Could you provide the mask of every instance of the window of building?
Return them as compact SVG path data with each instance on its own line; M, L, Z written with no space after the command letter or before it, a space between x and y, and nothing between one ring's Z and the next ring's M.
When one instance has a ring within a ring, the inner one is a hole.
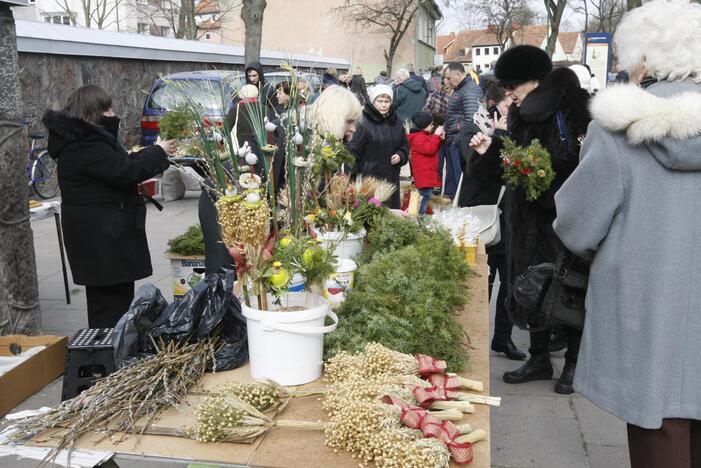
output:
M148 35L150 34L150 31L149 24L145 23L137 23L137 31L139 34Z
M210 33L206 33L205 36L205 40L209 40L211 39L211 35Z
M172 37L172 29L169 27L163 26L160 28L161 32L161 36L166 37Z
M29 3L32 4L36 3L36 0L29 0Z
M58 24L71 25L70 16L64 15L51 15L49 16L45 16L44 18L44 22L49 23Z
M499 53L499 47L494 47L493 50L494 55L499 55L500 51Z
M477 48L476 48L475 52L477 56L481 55L481 49Z
M487 54L488 56L490 52L490 48L486 47L484 52L486 53L484 53L485 57Z
M435 21L431 17L426 8L420 8L416 14L416 24L417 38L423 42L432 46L435 47Z

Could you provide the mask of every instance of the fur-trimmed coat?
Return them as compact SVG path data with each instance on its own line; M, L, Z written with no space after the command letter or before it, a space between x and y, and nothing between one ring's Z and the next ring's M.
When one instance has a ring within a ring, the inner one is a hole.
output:
M584 136L590 120L588 108L589 94L581 88L575 73L564 67L551 72L538 87L526 96L520 107L512 106L509 111L507 124L510 135L519 146L526 147L536 138L550 154L554 171L556 175L551 187L533 202L528 201L522 188L506 186L503 215L505 228L503 236L507 260L506 286L508 294L515 278L526 271L529 266L545 262L555 262L560 244L551 226L556 216L554 195L577 165L579 157L580 137ZM471 168L482 177L491 177L493 181L502 183L502 167L500 155L503 140L496 135L486 154L475 157L471 162ZM557 121L558 110L563 117L570 146L562 140Z
M598 406L629 423L648 429L660 428L663 418L684 418L701 420L701 364L698 341L701 331L701 250L699 242L701 233L701 84L685 81L659 82L644 90L633 85L619 85L600 91L592 103L593 120L583 145L580 164L555 197L558 215L554 227L564 244L575 253L592 258L586 303L587 313L574 383L575 390Z
M165 150L156 145L129 155L119 144L115 136L102 127L94 126L56 111L47 111L41 121L49 132L48 149L50 156L57 160L58 179L62 198L62 226L66 250L74 281L79 285L99 286L125 283L152 275L152 269L145 229L146 209L143 198L137 191L137 184L154 176L168 167Z

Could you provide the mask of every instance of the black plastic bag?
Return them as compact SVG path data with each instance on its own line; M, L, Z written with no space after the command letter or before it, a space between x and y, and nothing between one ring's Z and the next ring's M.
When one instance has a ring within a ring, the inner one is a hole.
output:
M220 270L219 273L207 275L205 279L179 299L166 308L155 322L149 333L156 343L172 341L181 342L205 339L209 337L219 337L218 344L213 363L209 370L221 371L233 369L242 366L248 359L248 352L246 322L242 315L240 302L233 294L235 274L232 270Z
M162 313L167 308L168 304L158 288L151 284L145 284L139 288L127 312L123 315L115 326L112 333L113 353L115 365L120 368L138 358L138 356L147 350L148 333L152 327L153 323Z

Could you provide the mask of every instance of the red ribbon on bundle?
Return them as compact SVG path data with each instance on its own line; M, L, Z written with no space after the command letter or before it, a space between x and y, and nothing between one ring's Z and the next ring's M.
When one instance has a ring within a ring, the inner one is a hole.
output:
M433 357L421 354L416 354L415 358L419 366L419 375L425 377L437 373L443 373L447 369L447 365L445 361L439 360Z
M434 385L428 388L417 385L412 387L412 394L421 407L428 408L434 401L445 401L458 399L459 394L443 385L442 386Z
M402 409L400 420L403 425L411 429L417 429L422 431L424 437L433 437L445 444L451 453L451 456L456 464L463 465L471 463L473 459L473 451L471 443L458 443L454 441L460 434L457 428L452 422L440 420L430 415L429 411L408 403L393 395L386 395L382 397L382 401L387 404L391 404Z
M459 376L455 375L449 375L442 373L436 373L436 374L429 375L427 379L432 385L444 388L448 390L456 390L460 389L461 385L461 381Z

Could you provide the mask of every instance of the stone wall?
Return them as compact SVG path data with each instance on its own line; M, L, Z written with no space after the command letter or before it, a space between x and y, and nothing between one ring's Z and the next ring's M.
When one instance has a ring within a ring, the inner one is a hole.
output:
M113 110L122 120L121 131L126 147L138 144L140 136L140 120L145 99L151 86L158 76L176 72L212 69L242 69L239 66L218 64L215 68L204 63L182 62L172 62L93 57L86 57L25 53L19 53L20 78L22 87L23 115L34 118L37 123L46 109L60 109L72 91L85 84L95 84L104 88L113 98Z
M128 148L138 143L141 135L140 122L144 102L153 83L158 76L178 72L212 69L243 70L242 66L221 64L211 65L199 62L172 62L96 57L92 57L25 53L19 52L20 76L24 109L22 115L32 117L37 123L46 109L60 109L72 91L85 84L95 84L104 88L113 98L113 110L122 120L121 132L124 143Z

